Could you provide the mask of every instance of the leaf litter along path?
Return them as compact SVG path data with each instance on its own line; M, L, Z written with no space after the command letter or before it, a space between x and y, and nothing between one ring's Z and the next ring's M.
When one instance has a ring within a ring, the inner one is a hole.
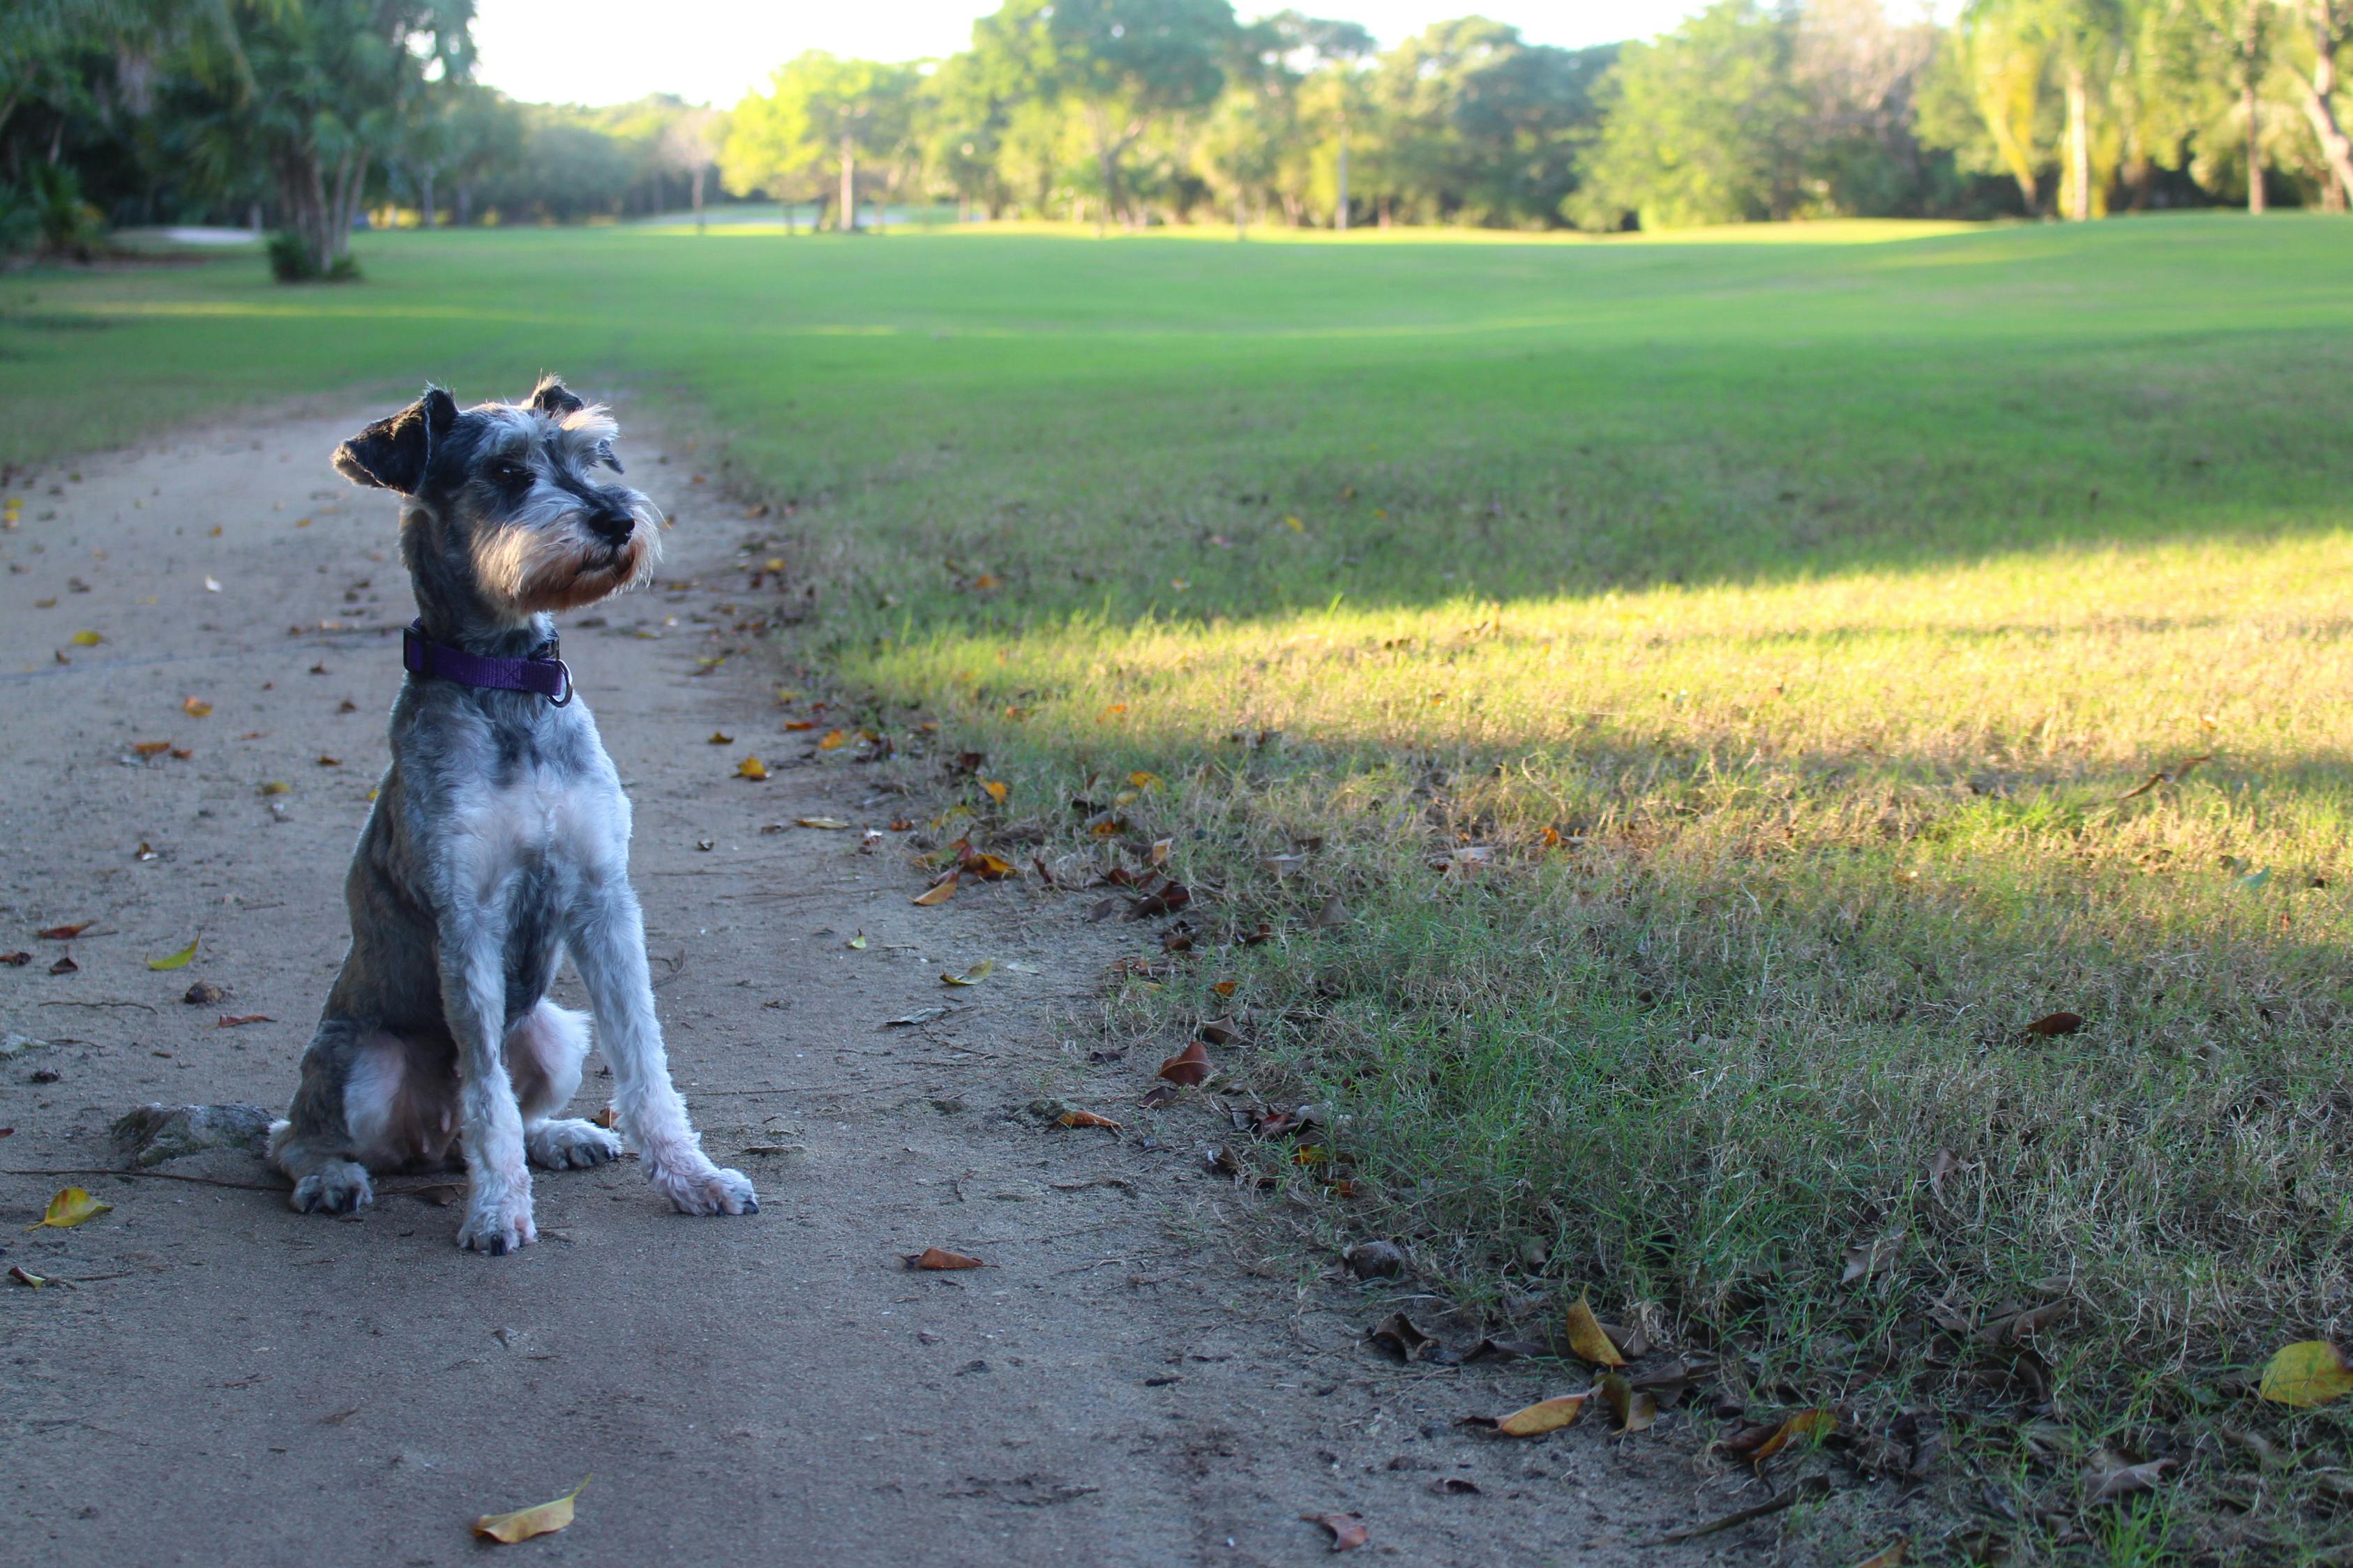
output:
M1453 1423L1582 1385L1571 1371L1398 1368L1360 1341L1398 1302L1312 1275L1324 1258L1246 1268L1245 1197L1195 1163L1187 1108L1119 1133L1042 1128L1020 1110L1042 1090L1124 1113L1157 1056L1091 1068L1057 1028L1057 1006L1095 984L1124 935L1032 885L975 886L943 908L911 906L923 881L892 850L860 856L857 833L758 829L808 816L881 823L861 767L780 766L760 783L734 777L740 754L798 755L772 705L773 661L733 624L756 609L736 552L774 531L692 482L692 452L634 431L630 476L681 513L661 587L571 619L564 648L637 803L636 865L675 1072L715 1155L755 1176L764 1212L745 1220L688 1220L657 1201L633 1163L535 1176L542 1244L503 1260L459 1253L447 1178L391 1181L372 1211L345 1222L291 1214L252 1154L224 1149L173 1162L186 1180L73 1177L114 1209L79 1228L21 1233L66 1178L0 1175L5 1260L67 1287L0 1286L9 1549L50 1563L280 1562L473 1562L469 1523L596 1480L570 1529L522 1548L565 1562L1021 1563L1308 1563L1331 1550L1316 1515L1361 1516L1372 1554L1444 1563L1751 1561L1763 1535L1640 1551L1631 1544L1757 1501L1757 1489L1697 1479L1682 1417L1623 1444L1595 1421L1534 1444L1504 1444ZM0 949L37 948L43 962L0 970L0 1024L39 1040L0 1061L0 1167L120 1167L108 1124L139 1103L286 1102L309 1024L346 944L340 882L376 770L410 603L387 499L345 487L325 457L374 407L183 437L144 455L93 457L13 481L25 521L0 539L0 691L9 742L0 755ZM981 1258L986 1268L913 1272L903 1259L933 1247ZM987 984L944 993L938 975L996 961ZM881 1027L946 999L955 1010L929 1025ZM575 1114L604 1105L594 1061ZM185 970L149 969L198 937ZM34 933L89 921L69 943Z

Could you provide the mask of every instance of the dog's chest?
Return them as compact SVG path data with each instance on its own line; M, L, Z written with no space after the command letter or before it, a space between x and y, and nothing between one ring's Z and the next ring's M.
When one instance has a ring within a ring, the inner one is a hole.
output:
M626 854L627 810L609 783L560 769L524 766L495 782L484 781L459 792L451 804L446 828L473 868L478 886L485 889L518 872L600 871Z

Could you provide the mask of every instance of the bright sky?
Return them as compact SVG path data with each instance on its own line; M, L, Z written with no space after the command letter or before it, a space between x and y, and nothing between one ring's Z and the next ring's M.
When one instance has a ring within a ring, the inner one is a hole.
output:
M996 7L991 0L656 0L650 11L642 0L477 0L478 79L522 100L600 104L628 101L659 90L729 109L776 65L805 49L818 48L846 56L893 60L944 56L967 45L972 18ZM1302 12L1358 21L1386 47L1435 20L1482 14L1517 25L1530 41L1571 47L1655 34L1697 7L1695 0L1299 0ZM1284 0L1239 0L1236 10L1247 17L1282 8Z

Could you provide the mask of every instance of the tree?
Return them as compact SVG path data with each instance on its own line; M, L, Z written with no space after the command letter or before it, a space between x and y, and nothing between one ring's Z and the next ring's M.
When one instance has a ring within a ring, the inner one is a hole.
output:
M811 175L829 155L838 163L839 197L836 226L845 233L857 229L856 172L860 157L882 163L905 150L919 77L914 67L842 58L809 50L774 72L768 95L750 95L739 105L722 153L723 177L738 195L764 187L776 194Z
M726 132L726 117L708 108L688 106L673 116L659 136L657 156L661 167L687 175L697 234L705 232L705 181Z
M1372 84L1375 111L1383 124L1377 174L1388 190L1429 221L1454 217L1492 225L1558 223L1564 202L1577 186L1579 153L1601 121L1600 84L1619 58L1614 47L1574 51L1525 43L1515 27L1475 16L1432 26L1382 56Z
M2353 204L2353 143L2338 120L2335 105L2337 84L2337 57L2353 39L2353 12L2340 0L2301 0L2292 7L2301 13L2313 58L2308 68L2292 69L2301 103L2319 146L2328 175L2323 184L2325 204L2330 211L2344 212Z

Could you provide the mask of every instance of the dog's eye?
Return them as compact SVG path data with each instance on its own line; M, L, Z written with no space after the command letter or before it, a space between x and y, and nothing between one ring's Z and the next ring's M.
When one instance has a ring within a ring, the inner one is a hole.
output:
M510 460L501 459L491 464L490 471L491 477L500 483L510 485L521 483L529 479L529 470L522 465Z

